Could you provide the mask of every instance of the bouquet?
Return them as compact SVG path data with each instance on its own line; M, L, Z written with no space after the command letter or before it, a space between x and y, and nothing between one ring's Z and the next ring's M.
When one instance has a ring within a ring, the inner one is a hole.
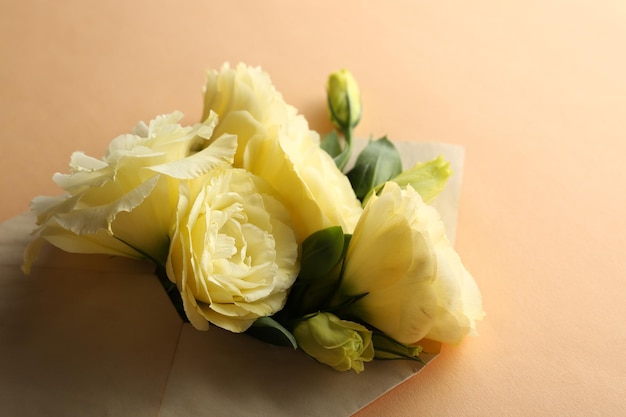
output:
M322 140L297 110L285 102L264 71L240 63L234 68L226 64L220 70L208 72L204 94L204 112L198 124L181 125L181 112L162 115L111 141L103 159L76 152L71 157L69 174L55 174L53 179L66 193L57 197L38 196L30 203L39 224L24 254L23 272L28 273L45 241L68 252L105 254L146 259L155 262L157 274L178 312L198 330L208 330L211 325L301 350L319 362L340 371L363 371L366 363L375 359L420 360L423 339L455 344L476 331L476 322L484 316L480 291L447 238L438 212L429 204L443 188L452 171L442 157L404 169L394 144L385 137L369 142L350 167L354 130L363 114L358 84L345 69L331 74L327 84L328 110L335 129Z

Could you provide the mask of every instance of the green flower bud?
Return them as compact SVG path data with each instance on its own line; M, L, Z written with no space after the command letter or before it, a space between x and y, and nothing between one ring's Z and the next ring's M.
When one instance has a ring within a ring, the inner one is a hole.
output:
M336 127L344 133L349 129L354 128L359 122L361 118L362 109L360 93L358 85L352 75L348 70L343 69L334 72L329 76L327 84L327 96L328 104L331 120Z
M298 344L306 353L320 362L340 371L354 370L358 373L364 370L364 362L372 361L374 357L374 347L372 343L372 334L368 329L360 324L340 319L331 313L317 313L311 317L298 323L293 332Z

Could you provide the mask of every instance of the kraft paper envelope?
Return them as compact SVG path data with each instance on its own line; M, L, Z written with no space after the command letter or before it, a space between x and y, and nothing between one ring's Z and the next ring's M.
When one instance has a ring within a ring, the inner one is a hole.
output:
M29 277L20 272L23 250L35 225L33 214L26 213L0 225L0 415L17 417L44 416L82 417L86 416L173 417L216 416L349 416L419 371L423 365L413 361L376 361L367 364L364 373L341 373L316 362L300 351L269 345L245 335L233 334L213 326L206 332L200 332L180 319L154 274L154 266L147 262L101 255L76 255L46 246ZM435 203L444 218L449 238L454 240L464 149L451 145L396 142L407 168L414 162L428 160L441 154L450 162L455 173ZM428 362L437 355L437 344L425 358Z

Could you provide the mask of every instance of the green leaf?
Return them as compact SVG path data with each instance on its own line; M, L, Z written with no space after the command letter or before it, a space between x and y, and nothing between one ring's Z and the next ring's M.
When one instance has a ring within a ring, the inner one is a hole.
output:
M335 130L333 130L321 141L320 146L323 150L327 152L330 156L334 158L339 155L342 151L340 140L339 136Z
M409 359L418 361L424 363L422 359L419 356L423 349L419 346L403 344L380 332L372 332L372 343L374 344L375 352L375 359Z
M261 317L255 321L251 327L246 332L246 333L258 339L271 344L282 346L292 347L296 350L298 346L295 338L292 333L271 317Z
M340 138L335 130L327 135L319 146L332 157L338 169L342 172L349 161L352 153L352 134L351 130L347 130L344 137L346 143L344 148L342 149Z
M344 296L340 294L335 294L337 295L332 301L329 307L329 309L335 312L340 316L342 310L347 308L351 305L369 294L369 291L361 294Z
M317 232L310 236L305 248L303 243L303 254L307 253L306 260L302 261L301 271L290 291L284 311L289 315L297 317L326 309L333 299L341 282L341 276L343 269L343 262L351 235L340 235L341 227L334 227Z
M314 233L304 240L302 244L302 253L301 268L298 280L309 280L325 276L330 272L337 263L341 260L344 247L344 235L341 226L334 226Z
M333 158L335 163L339 170L343 172L345 167L349 161L352 154L352 130L348 129L345 133L344 137L346 142L346 145L342 152Z
M374 187L383 183L400 174L402 170L402 162L399 153L391 141L389 141L385 136L375 141L371 141L358 156L353 169L349 171L347 175L358 198L362 201Z
M391 180L404 188L410 184L420 195L425 202L429 203L435 199L444 189L448 180L453 173L449 163L441 155L430 161L418 163L413 167L403 172Z

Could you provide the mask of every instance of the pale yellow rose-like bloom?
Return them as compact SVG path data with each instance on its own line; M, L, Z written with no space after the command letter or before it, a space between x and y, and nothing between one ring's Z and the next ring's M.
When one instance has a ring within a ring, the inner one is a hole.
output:
M191 323L196 329L207 330L210 323L234 332L244 332L257 318L274 314L284 306L288 290L294 282L299 271L298 246L292 228L290 215L274 194L274 190L262 179L242 169L226 168L213 170L203 178L181 183L175 226L172 236L166 270L168 277L176 283L182 297L184 310Z
M364 362L372 361L374 357L374 348L371 331L360 324L341 319L331 313L321 312L298 323L293 332L299 347L312 357L322 363L332 367L339 371L347 371L351 369L358 373L364 370Z
M130 134L121 135L111 142L103 159L97 159L76 151L71 158L69 174L55 174L53 179L67 194L57 197L36 197L30 207L36 213L39 227L35 232L35 238L26 249L23 270L28 273L43 242L47 241L68 252L109 254L133 257L148 257L160 263L165 263L171 225L177 203L178 180L200 177L214 167L231 164L237 144L234 135L216 138L199 153L191 149L200 142L209 142L218 117L211 115L202 123L191 126L181 126L179 122L183 115L177 112L157 117L148 124L139 123Z
M404 190L392 182L386 184L381 194L370 199L350 241L345 262L345 269L340 291L345 296L368 293L349 307L349 312L401 343L412 344L424 338L446 343L459 343L464 336L475 333L475 322L483 318L482 297L476 284L445 235L444 226L436 209L424 203L419 194L409 186Z
M346 176L339 171L331 157L319 147L320 139L317 133L309 129L307 121L291 106L287 104L273 86L268 75L260 69L240 64L235 68L226 65L219 71L211 71L207 78L204 100L204 118L212 112L219 114L220 121L215 130L217 136L225 133L238 135L238 147L234 162L234 166L243 168L263 178L278 191L283 202L292 214L298 240L302 241L312 233L331 226L341 226L346 233L351 233L362 211L361 206Z

